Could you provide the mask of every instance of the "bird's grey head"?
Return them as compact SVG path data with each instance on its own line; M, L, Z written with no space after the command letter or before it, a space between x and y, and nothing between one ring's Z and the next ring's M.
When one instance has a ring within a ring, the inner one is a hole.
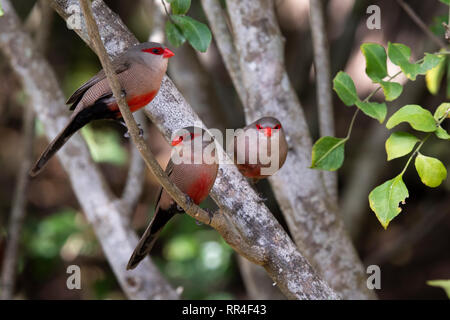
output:
M130 52L137 55L141 59L143 63L150 67L160 67L167 68L168 59L175 55L174 53L162 44L154 42L145 42L136 45L130 48L129 51Z

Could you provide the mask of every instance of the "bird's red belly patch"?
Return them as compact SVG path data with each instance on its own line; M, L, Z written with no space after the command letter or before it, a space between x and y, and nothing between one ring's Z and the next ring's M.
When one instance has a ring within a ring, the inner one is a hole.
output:
M129 97L127 100L127 105L128 103L131 112L134 112L145 106L153 100L157 93L157 89L146 94ZM117 103L116 103L109 105L109 109L113 112L118 112L117 117L121 117L121 116Z
M208 195L209 193L209 189L211 182L207 174L202 174L189 188L187 192L187 195L197 204L201 203Z

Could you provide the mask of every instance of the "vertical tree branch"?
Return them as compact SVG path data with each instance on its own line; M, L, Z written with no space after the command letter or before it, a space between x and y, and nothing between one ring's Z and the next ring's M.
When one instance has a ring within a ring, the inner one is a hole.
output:
M210 24L211 29L225 65L229 73L236 90L245 109L246 105L246 92L243 85L241 71L239 63L239 58L236 52L232 38L232 37L228 28L224 11L221 7L219 0L202 0L202 5L205 13L208 19L211 23Z
M323 9L322 0L310 0L310 20L314 57L314 62L316 86L316 99L318 110L319 127L321 136L335 136L334 123L334 116L332 100L331 80L330 73L330 62L328 48L328 42ZM332 203L337 206L338 189L337 188L337 173L322 171L322 176L327 192L331 199Z
M3 265L1 279L1 300L8 300L13 298L15 284L19 245L22 227L26 212L26 193L28 182L28 172L31 166L33 152L34 128L34 112L32 108L24 106L22 129L23 134L22 151L22 160L19 169L12 205L8 230L8 238L3 261Z

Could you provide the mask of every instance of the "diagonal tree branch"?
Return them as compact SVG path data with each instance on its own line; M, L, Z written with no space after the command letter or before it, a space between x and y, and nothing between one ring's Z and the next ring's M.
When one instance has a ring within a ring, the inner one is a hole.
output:
M295 246L248 183L242 176L234 165L221 165L217 179L211 194L221 209L221 213L213 217L212 224L233 248L248 259L263 266L283 293L290 299L336 299L337 295L318 277L306 260L298 251ZM158 94L150 105L146 107L146 113L158 127L167 139L171 138L171 133L179 129L193 124L202 125L200 120L175 87L169 78L165 76ZM123 24L118 16L113 13L102 1L94 1L92 7L95 19L99 27L100 34L110 57L115 56L137 41ZM77 4L73 1L63 0L52 0L52 5L66 20L70 15L70 7L74 8ZM85 42L89 43L89 38L83 20L80 28L75 30ZM224 150L218 147L219 156L224 154Z
M60 160L70 179L73 189L88 220L92 225L107 258L121 286L128 297L134 299L174 299L178 297L148 258L143 261L140 267L130 272L125 271L129 256L137 243L137 237L124 223L123 214L104 179L90 158L89 151L78 134L71 138L67 144L58 154ZM22 82L23 86L38 117L44 125L45 131L49 139L54 138L67 122L68 118L63 95L52 69L40 53L36 51L29 36L22 29L18 18L8 0L1 0L5 14L0 19L0 47L17 75Z

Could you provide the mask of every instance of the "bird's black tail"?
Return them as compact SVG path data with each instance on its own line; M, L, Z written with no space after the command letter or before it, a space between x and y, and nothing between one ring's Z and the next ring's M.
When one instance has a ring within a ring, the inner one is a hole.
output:
M30 171L29 174L32 178L33 177L37 176L43 169L47 163L51 158L69 139L74 133L85 125L90 122L91 118L89 115L89 111L90 110L86 109L81 111L77 114L72 117L69 122L66 126L58 135L55 139L51 142Z
M150 252L160 233L163 228L170 219L175 215L176 211L176 203L174 208L173 206L167 210L164 210L157 208L154 216L141 238L130 259L127 266L127 270L134 269L146 256Z

